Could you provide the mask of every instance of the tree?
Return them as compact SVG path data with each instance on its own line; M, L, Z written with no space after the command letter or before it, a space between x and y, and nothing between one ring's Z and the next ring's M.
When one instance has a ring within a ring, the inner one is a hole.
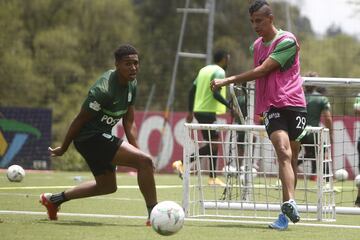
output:
M1 30L0 39L0 86L1 84L0 93L1 98L0 105L3 106L23 106L24 103L30 103L34 106L39 106L45 90L41 87L41 78L34 73L32 68L33 64L31 53L24 45L24 40L28 34L24 29L23 23L21 20L21 16L23 12L21 5L18 1L2 1L0 4L0 26Z

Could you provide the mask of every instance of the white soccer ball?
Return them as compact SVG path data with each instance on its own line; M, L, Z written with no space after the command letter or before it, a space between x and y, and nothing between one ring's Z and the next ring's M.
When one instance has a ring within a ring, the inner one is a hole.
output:
M150 220L152 227L157 233L161 235L168 236L176 233L183 227L185 215L184 211L182 207L176 203L172 201L164 201L157 204L152 210L150 216Z
M359 188L360 188L360 174L356 176L354 180L355 182L356 187Z
M252 172L253 178L256 178L257 176L257 172L256 168L252 168Z
M21 166L17 165L11 165L7 170L7 177L10 182L21 182L25 176L25 172L23 168Z
M252 177L255 178L257 177L257 172L256 168L252 168ZM245 171L245 166L241 166L240 169L240 170L243 174Z
M335 173L335 178L339 181L344 181L348 179L348 172L344 169L338 169Z
M236 168L236 167L229 165L225 166L223 168L223 174L226 176L236 176L238 173L237 169Z

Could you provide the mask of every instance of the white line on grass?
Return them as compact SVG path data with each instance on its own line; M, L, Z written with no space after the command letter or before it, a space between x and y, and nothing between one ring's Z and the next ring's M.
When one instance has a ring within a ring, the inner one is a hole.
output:
M87 198L92 200L94 199L107 200L111 200L128 201L144 201L144 199L142 198L128 198L112 197L108 195L109 196L102 197L104 196L96 196L89 198ZM1 193L0 191L0 196L13 196L30 197L34 197L39 198L39 194L35 194L21 193Z
M86 217L109 218L114 218L137 219L146 219L146 216L138 216L120 215L98 214L93 214L71 213L57 213L61 216L80 217ZM266 225L270 223L270 222L261 221L239 220L212 219L190 218L186 218L185 221L203 222L226 223L234 223L249 224ZM329 228L339 228L356 229L360 229L360 226L348 225L327 224L305 223L297 223L296 226L320 227ZM46 212L20 211L0 210L0 214L6 215L7 214L31 215L46 215Z
M0 187L0 190L13 190L30 189L61 189L68 188L72 188L75 186L23 186L21 187ZM182 185L157 185L156 188L159 189L163 189L178 188L182 188ZM119 184L118 189L137 189L139 188L138 185L120 185Z

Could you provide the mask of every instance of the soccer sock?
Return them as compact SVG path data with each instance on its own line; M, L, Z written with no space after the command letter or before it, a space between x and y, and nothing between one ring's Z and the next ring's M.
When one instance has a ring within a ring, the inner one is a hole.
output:
M148 219L150 219L150 215L152 210L157 203L151 206L147 206L148 214Z
M290 199L286 202L290 202L288 203L292 202L296 204L295 200L294 199Z
M65 197L65 196L64 192L60 192L62 193L53 194L51 195L50 200L53 203L59 206L60 205L64 202L68 201Z

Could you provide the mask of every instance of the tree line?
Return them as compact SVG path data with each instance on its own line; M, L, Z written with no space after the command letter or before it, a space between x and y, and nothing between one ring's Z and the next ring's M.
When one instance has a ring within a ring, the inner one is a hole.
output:
M122 43L130 43L137 47L140 53L141 66L138 77L139 91L136 108L144 111L151 89L156 89L150 110L161 111L165 108L180 30L181 16L176 9L184 6L185 1L173 0L64 0L0 0L0 106L43 107L53 109L53 139L59 141L74 115L78 112L87 90L94 82L100 74L114 66L113 51ZM286 19L284 3L273 3L277 27L286 30L287 22L291 22L293 32L298 36L301 47L302 71L317 71L321 76L334 77L360 77L360 63L358 59L360 52L360 42L355 37L344 34L339 28L329 29L327 36L319 38L312 30L310 20L300 15L299 9L292 5L290 9L291 19ZM224 48L230 51L232 60L227 74L238 73L252 67L252 61L248 48L256 37L250 25L248 14L248 1L221 0L217 2L215 19L214 48ZM197 72L204 64L203 60L184 59L180 62L176 85L174 111L186 111L188 90ZM189 15L183 51L204 53L206 49L207 15ZM204 8L206 0L192 0L192 7Z

